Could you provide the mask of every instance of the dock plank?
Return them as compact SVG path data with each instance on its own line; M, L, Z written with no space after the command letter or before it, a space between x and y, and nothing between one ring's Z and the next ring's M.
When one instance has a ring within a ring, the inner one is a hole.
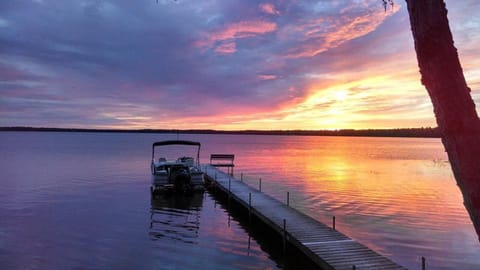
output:
M237 203L248 209L251 208L251 213L261 220L279 234L283 235L284 220L286 225L286 229L287 241L301 251L314 262L321 267L328 269L352 269L354 265L358 269L407 269L399 265L340 232L298 211L250 186L213 166L205 165L204 170L206 177L216 185L218 189L230 196ZM251 200L249 204L249 197Z

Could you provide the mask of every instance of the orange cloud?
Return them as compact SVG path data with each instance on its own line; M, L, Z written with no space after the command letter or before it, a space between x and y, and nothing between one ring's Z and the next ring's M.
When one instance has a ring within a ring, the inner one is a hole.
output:
M269 3L263 3L259 5L261 11L263 11L265 13L273 15L279 15L280 13L273 4Z
M427 94L423 89L414 71L409 77L406 73L394 74L373 73L368 76L363 76L356 77L350 73L331 74L332 78L326 84L323 78L309 86L303 91L306 95L297 96L295 87L290 87L287 94L293 93L292 98L276 107L264 108L266 107L252 108L244 112L242 108L235 110L229 109L227 114L220 121L212 120L217 128L222 129L342 129L350 128L363 129L374 127L379 128L393 128L427 126L435 126L435 121L432 112L432 108ZM346 76L349 80L343 80Z
M399 10L399 7L395 7L394 11L385 14L381 12L375 11L359 16L351 17L347 15L343 15L339 17L335 17L319 18L307 21L299 26L288 28L282 33L282 37L299 36L304 44L289 51L286 56L289 58L294 58L311 57L317 55L330 49L335 48L351 40L364 36L373 31L388 17L392 15Z
M227 52L232 53L236 51L236 47L234 40L238 39L249 38L268 33L275 31L277 28L276 23L257 20L255 21L244 21L230 24L225 26L224 28L214 32L206 34L204 39L195 42L195 46L206 49L214 47L217 48L214 50L223 53ZM228 41L228 43L224 43L219 45L216 44L224 41ZM228 47L231 50L224 50ZM232 50L233 47L235 50Z

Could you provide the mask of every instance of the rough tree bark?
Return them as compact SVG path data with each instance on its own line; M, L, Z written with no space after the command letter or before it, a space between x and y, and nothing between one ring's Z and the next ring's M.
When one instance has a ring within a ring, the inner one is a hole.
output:
M467 85L453 40L447 17L447 11L443 0L406 0L407 4L418 63L420 70L422 83L426 88L432 101L437 123L441 133L442 141L446 150L457 183L463 195L465 204L480 240L480 121L476 112L474 103L470 94L470 89Z

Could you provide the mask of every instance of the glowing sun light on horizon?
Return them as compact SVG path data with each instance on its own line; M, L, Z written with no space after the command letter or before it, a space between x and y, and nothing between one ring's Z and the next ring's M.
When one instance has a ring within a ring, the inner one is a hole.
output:
M337 90L335 94L334 93L335 97L335 100L340 101L344 101L346 100L348 95L348 91L344 90Z

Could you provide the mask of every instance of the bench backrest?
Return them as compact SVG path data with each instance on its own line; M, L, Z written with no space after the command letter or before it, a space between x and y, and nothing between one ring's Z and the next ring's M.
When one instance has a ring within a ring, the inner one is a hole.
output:
M232 154L211 154L210 159L210 164L213 165L229 165L233 166L234 159L234 155Z

